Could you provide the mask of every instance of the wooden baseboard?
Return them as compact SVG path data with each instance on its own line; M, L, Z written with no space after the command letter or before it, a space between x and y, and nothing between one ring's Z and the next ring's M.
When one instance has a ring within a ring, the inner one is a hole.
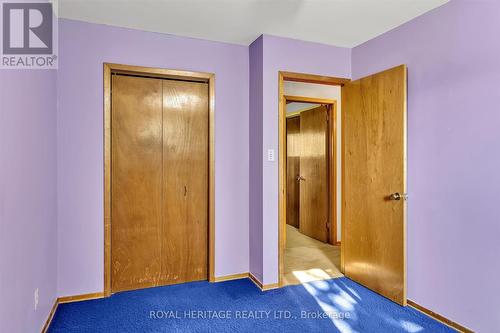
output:
M257 287L263 291L265 291L279 288L279 283L269 284L262 284L262 282L255 277L252 273L249 273L249 277L251 281L252 280Z
M249 273L249 277L252 282L260 289L262 290L262 283L251 273Z
M47 319L42 329L41 333L46 333L50 325L60 303L61 304L75 302L95 299L104 298L104 292L99 292L97 293L92 293L79 295L59 297L55 300L51 310Z
M223 276L214 278L213 282L220 282L234 280L246 278L250 277L248 272L245 273L241 273Z
M279 283L274 283L272 284L268 284L264 285L263 284L262 291L266 291L280 288Z
M43 327L42 328L41 333L45 333L47 332L50 325L57 309L59 302L58 304L58 299L56 298L50 312L49 311L49 315Z
M263 285L253 274L249 273L240 273L238 274L234 274L220 277L216 277L213 282L220 282L234 280L245 278L250 278L250 279L257 287L263 291L279 288L279 283Z
M83 301L89 300L103 298L105 293L101 292L96 292L98 293L92 293L79 295L69 296L59 297L58 299L58 303L61 304L74 302Z
M407 300L407 304L412 307L421 312L446 325L458 331L458 332L469 333L473 333L473 331L451 320L420 305L411 300Z

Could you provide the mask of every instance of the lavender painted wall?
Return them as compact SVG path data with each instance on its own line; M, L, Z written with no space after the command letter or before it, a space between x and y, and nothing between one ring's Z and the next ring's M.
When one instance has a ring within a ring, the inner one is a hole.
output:
M212 72L216 75L216 276L252 271L265 285L278 281L278 163L265 160L264 155L268 148L278 150L278 70L346 77L357 78L403 63L409 66L408 119L409 186L408 247L408 298L477 331L494 332L500 327L500 310L495 302L500 295L500 288L495 279L500 273L500 246L496 238L500 233L500 208L495 204L500 195L499 113L495 112L500 95L499 45L496 41L500 30L500 4L493 0L453 0L448 4L352 50L347 49L265 35L247 47L65 20L60 20L60 68L57 74L52 71L0 71L1 98L0 247L0 319L7 332L38 331L45 320L55 297L103 291L102 63L107 62ZM39 311L33 312L33 290L38 287L40 291Z
M0 325L2 332L39 332L44 324L57 295L56 239L56 181L56 73L52 70L0 70L0 260ZM39 287L39 307L34 312L34 290Z
M103 70L103 62L211 72L216 74L215 148L216 236L215 270L216 276L247 272L249 268L248 229L249 210L248 206L249 142L248 106L249 102L248 47L172 36L160 34L61 19L59 28L60 50L58 78L58 213L58 295L71 295L103 291Z
M263 35L263 85L262 110L263 115L262 126L262 156L266 153L268 149L274 149L278 154L278 71L287 71L349 78L351 67L351 49L342 48L315 43ZM263 173L262 177L263 189L262 193L263 211L262 219L263 241L263 283L270 284L278 282L278 160L269 163L266 158L262 164Z
M249 48L249 60L250 70L249 77L250 81L249 140L250 169L249 178L249 187L250 191L249 202L250 211L249 220L249 241L250 249L249 268L251 273L260 281L262 281L263 275L263 244L262 221L263 205L262 198L263 184L262 179L263 147L262 142L263 98L263 38L261 35L257 40L252 43Z
M500 114L498 105L500 98L500 45L498 41L500 28L500 2L491 0L476 1L455 0L375 39L353 49L352 60L353 77L358 78L403 63L408 64L408 182L409 194L408 217L408 298L472 329L482 332L500 332L500 285L497 278L500 274L500 207L498 203L500 196Z

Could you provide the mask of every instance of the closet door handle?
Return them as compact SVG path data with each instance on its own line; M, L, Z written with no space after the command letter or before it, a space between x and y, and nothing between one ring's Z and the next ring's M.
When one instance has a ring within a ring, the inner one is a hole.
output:
M299 181L305 181L305 178L304 177L299 175L300 176L297 176L296 180Z

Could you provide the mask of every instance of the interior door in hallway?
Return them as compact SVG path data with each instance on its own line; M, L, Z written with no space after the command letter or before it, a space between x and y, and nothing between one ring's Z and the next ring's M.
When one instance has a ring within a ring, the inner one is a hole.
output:
M286 119L286 133L287 141L286 145L287 155L286 161L287 171L287 197L286 201L287 209L287 214L286 223L299 229L299 206L300 188L299 184L300 168L300 116L295 116Z
M406 305L406 196L406 66L401 66L348 83L342 88L343 142L344 146L343 163L344 174L342 251L345 275L350 278L402 305Z
M328 242L328 182L328 113L327 106L321 105L319 107L306 111L300 113L300 129L301 143L300 168L300 232L308 236L323 242Z

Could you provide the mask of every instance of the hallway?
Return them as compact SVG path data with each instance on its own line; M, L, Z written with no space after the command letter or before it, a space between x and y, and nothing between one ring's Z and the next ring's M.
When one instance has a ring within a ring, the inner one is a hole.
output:
M340 246L333 246L327 243L323 243L300 233L297 228L287 225L286 234L285 266L283 279L284 285L294 285L313 281L324 280L333 278L342 277L343 275L340 271Z

